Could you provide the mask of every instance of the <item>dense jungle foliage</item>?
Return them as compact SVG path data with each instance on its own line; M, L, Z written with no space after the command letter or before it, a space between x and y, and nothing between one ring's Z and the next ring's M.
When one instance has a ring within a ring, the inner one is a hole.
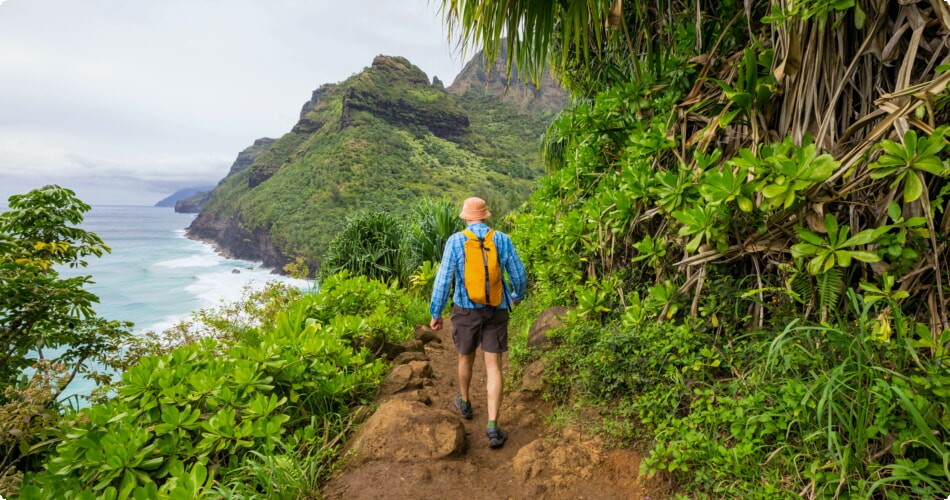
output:
M515 216L513 236L534 280L535 306L576 305L571 322L555 334L559 348L543 356L552 385L548 395L566 406L586 402L610 417L601 429L624 442L638 437L649 451L643 472L665 474L693 497L943 497L950 491L950 393L947 244L950 225L947 149L950 7L943 1L812 0L796 1L543 1L442 0L442 10L455 34L492 54L505 41L517 70L536 78L549 66L572 92L573 103L548 130L543 148L549 171L523 212ZM518 352L523 363L539 354Z
M451 94L439 85L430 84L426 74L403 58L378 56L372 66L341 83L320 87L292 131L279 139L248 168L225 178L212 194L199 221L206 217L222 221L237 220L244 235L265 230L288 262L300 258L318 268L331 240L343 227L347 217L359 210L384 211L398 217L407 215L415 202L426 196L462 199L474 193L485 193L498 213L505 213L529 198L534 180L543 172L543 164L537 154L537 144L552 116L542 110L523 111L475 85L462 95Z

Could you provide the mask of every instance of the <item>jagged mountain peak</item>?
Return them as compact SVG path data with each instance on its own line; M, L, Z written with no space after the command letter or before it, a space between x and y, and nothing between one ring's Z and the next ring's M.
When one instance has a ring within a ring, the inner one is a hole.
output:
M219 183L188 231L191 236L216 242L222 250L236 257L263 261L266 266L279 267L298 256L318 265L330 240L354 211L368 209L401 213L425 196L463 199L475 194L491 199L498 214L518 205L529 195L534 179L544 171L537 153L537 141L549 121L550 113L521 109L487 91L452 93L404 57L379 55L366 68L342 82L320 85L311 95L292 130L272 143L255 144L244 158L252 160L249 167L237 169Z
M551 112L558 112L566 106L569 94L547 72L538 85L520 78L517 66L513 66L509 78L507 70L507 48L503 44L495 61L490 64L484 52L480 51L466 64L447 90L452 93L461 95L471 90L480 90L513 104L523 111L532 110Z
M364 74L377 74L382 77L389 78L409 84L418 85L429 85L429 79L425 72L405 58L400 56L394 56L378 55L374 59L370 68L372 72L364 72Z

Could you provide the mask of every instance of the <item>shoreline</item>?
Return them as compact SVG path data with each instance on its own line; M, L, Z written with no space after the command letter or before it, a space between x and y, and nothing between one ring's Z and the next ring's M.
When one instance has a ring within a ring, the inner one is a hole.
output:
M184 228L183 238L202 243L210 247L213 252L225 259L253 264L255 269L268 270L271 274L283 277L290 277L285 273L280 268L264 266L262 261L253 261L236 257L230 250L215 240L196 236L190 233L189 228ZM309 277L307 281L313 281Z

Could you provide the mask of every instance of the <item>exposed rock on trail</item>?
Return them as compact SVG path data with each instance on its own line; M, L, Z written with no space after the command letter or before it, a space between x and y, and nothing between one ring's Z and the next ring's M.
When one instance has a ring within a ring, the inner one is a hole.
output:
M444 410L432 409L421 402L401 400L387 400L364 424L350 448L357 460L372 460L406 462L414 462L458 456L464 452L466 443L465 430L460 420L451 413ZM405 433L411 430L411 446L407 446Z
M501 449L490 449L485 434L486 417L485 370L480 352L475 365L471 393L475 416L472 420L461 419L453 405L457 390L457 358L451 340L451 326L449 320L440 332L417 331L417 337L426 343L423 352L407 352L397 357L394 368L380 388L378 409L364 423L348 445L344 466L324 488L323 494L329 499L448 498L520 499L524 498L619 499L646 498L637 477L641 457L628 450L608 450L597 439L572 428L556 433L545 426L544 417L551 408L538 397L538 377L533 377L527 388L506 378L506 390L498 423L510 434L506 444Z

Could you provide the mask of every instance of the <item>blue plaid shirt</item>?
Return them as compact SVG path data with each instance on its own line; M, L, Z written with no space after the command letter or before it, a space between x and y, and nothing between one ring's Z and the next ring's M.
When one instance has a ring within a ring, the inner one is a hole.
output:
M490 306L473 303L468 296L464 283L464 243L467 238L463 233L459 232L452 235L446 243L440 267L435 280L430 305L430 312L433 318L437 319L441 317L454 281L458 278L459 284L455 289L453 298L454 304L464 308L481 308ZM510 238L500 231L495 231L493 239L499 253L503 270L507 272L512 285L510 289L505 283L508 294L499 307L505 309L509 307L508 300L522 300L526 291L527 280L525 268ZM484 237L490 229L485 223L477 222L467 227L479 237Z

